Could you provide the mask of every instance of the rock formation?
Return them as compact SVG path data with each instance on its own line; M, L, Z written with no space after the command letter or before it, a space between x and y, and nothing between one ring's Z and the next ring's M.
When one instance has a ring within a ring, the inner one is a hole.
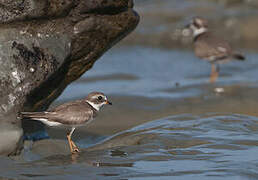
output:
M4 154L9 155L15 153L20 146L23 133L20 120L16 118L19 111L38 111L47 109L50 104L60 95L67 85L78 78L86 71L92 67L94 63L101 55L135 28L139 21L139 17L133 9L133 0L27 0L0 0L0 104L0 154Z

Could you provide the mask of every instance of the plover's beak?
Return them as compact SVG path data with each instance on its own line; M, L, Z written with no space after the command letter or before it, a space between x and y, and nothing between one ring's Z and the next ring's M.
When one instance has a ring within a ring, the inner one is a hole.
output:
M106 99L106 104L111 105L112 105L112 102L111 102L107 100Z

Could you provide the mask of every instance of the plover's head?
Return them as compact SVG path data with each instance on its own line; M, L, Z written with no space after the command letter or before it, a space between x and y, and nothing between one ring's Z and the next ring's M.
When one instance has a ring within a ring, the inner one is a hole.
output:
M208 23L206 19L199 17L195 17L195 19L194 17L189 25L188 24L189 28L193 31L193 36L195 37L205 32L207 32L208 28Z
M112 104L103 93L99 92L92 92L87 96L86 100L92 107L98 111L99 111L102 106L106 104L111 105L112 105Z

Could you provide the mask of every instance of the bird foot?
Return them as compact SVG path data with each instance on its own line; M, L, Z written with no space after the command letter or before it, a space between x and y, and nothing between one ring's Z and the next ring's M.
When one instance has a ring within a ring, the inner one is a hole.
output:
M70 150L72 154L79 153L80 152L78 147L76 145L71 139L71 137L68 133L67 137L70 149Z
M72 150L72 153L79 153L80 151L78 147L77 147L73 141L71 141L72 148L71 152Z
M74 148L71 153L74 154L76 154L80 152L81 151L77 148Z

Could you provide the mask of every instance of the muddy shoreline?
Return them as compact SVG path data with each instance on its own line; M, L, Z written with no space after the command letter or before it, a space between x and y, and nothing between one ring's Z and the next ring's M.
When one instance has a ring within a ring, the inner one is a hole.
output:
M206 1L200 0L193 2L186 0L180 0L173 1L165 0L158 2L154 0L136 2L136 9L144 21L140 22L136 30L122 41L121 44L130 45L139 45L153 47L160 47L170 49L191 49L191 38L182 36L182 29L190 20L193 16L201 16L207 18L212 31L219 36L225 37L235 48L252 50L253 51L257 51L258 47L257 45L258 35L256 28L258 20L257 1L251 1L217 0Z

